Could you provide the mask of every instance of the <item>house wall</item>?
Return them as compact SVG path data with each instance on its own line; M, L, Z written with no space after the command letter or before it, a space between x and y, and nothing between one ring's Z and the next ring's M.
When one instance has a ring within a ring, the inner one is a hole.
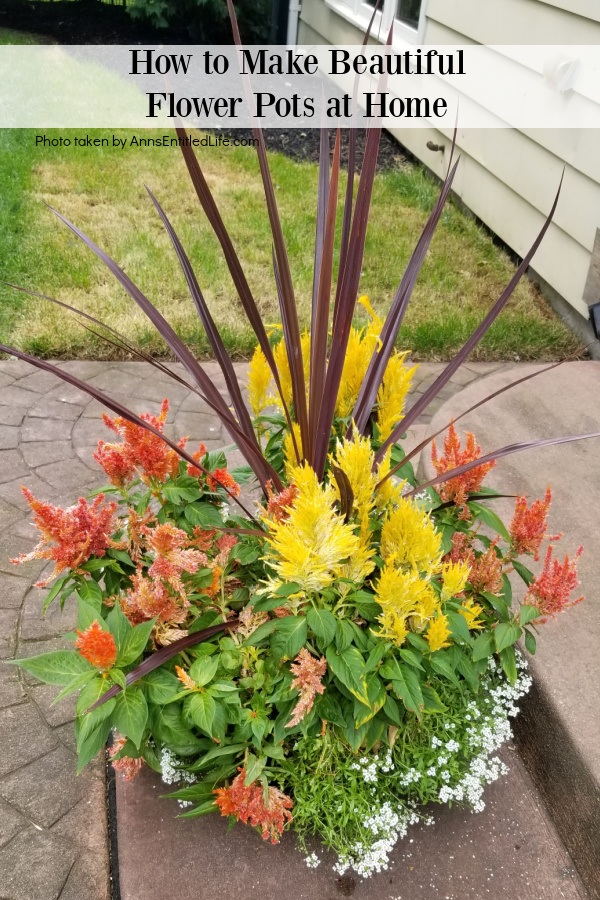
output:
M457 141L461 151L461 163L453 186L463 202L521 257L527 251L547 215L564 169L563 189L555 217L531 267L586 320L589 314L583 295L597 229L600 225L600 131L520 130L506 129L459 130ZM426 0L422 42L432 44L600 44L600 0L458 0ZM334 10L335 0L303 0L298 43L353 44L362 42L362 28ZM447 155L427 149L427 141L450 146L451 129L393 129L391 133L438 176L445 175Z

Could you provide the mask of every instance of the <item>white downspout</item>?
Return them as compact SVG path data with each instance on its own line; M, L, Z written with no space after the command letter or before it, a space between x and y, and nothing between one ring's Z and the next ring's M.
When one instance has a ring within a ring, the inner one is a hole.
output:
M288 46L295 46L297 43L298 31L299 15L301 11L301 4L300 0L290 0L289 4L287 34L287 39L286 41Z

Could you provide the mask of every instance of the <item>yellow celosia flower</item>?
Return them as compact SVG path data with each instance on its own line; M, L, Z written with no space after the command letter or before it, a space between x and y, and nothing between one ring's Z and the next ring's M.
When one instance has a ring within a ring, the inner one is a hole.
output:
M288 480L291 484L291 477L290 475L292 468L298 464L293 440L290 432L286 430L283 442L283 447L285 462L285 469ZM303 452L300 428L297 423L292 422L293 431L296 441L296 446L301 460L303 457Z
M399 647L403 645L406 639L408 632L405 618L397 615L393 610L387 609L377 618L380 625L380 629L377 634L382 639L391 641Z
M351 526L346 524L333 507L335 496L332 486L320 484L314 471L307 465L291 468L291 478L299 491L287 519L282 522L267 521L270 533L268 540L272 553L264 559L275 569L282 583L296 582L305 593L320 592L334 581L336 568L358 551L360 543Z
M361 585L374 569L375 565L372 559L375 551L366 544L362 542L356 552L352 554L348 561L340 566L335 568L334 571L336 578L346 579L350 581L355 585ZM351 590L351 586L347 584L342 583L339 585L340 593L343 596Z
M286 405L288 408L292 401L292 377L290 373L290 368L285 347L285 342L282 337L278 344L273 347L273 355L279 376L279 380L281 383L281 392ZM278 407L282 407L281 399L278 392L275 401Z
M408 353L394 353L388 362L382 383L377 395L377 422L380 440L385 441L389 436L394 428L402 418L404 402L409 389L412 378L418 366L409 368L403 364Z
M250 404L254 415L259 415L269 403L267 394L271 380L271 372L266 358L259 345L257 346L249 366L248 375L248 392Z
M365 331L352 328L350 334L346 351L336 405L336 416L343 418L350 416L354 408L360 388L363 382L373 350L372 342L365 340Z
M459 607L458 612L462 614L466 619L469 630L476 630L484 627L484 622L477 617L483 612L483 608L471 599L463 602L461 609Z
M393 476L389 478L377 489L375 497L376 505L379 510L399 505L402 495L402 490L407 481L396 481ZM379 483L386 476L390 469L390 465L392 448L390 447L379 465L377 469L376 482Z
M423 631L426 627L429 621L434 618L435 614L441 611L438 599L434 591L429 582L425 582L427 588L422 590L415 605L415 609L411 621L411 625L417 631Z
M450 642L448 639L450 635L450 631L448 627L448 621L445 615L441 614L431 621L425 637L429 644L430 650L434 652L445 647L450 646Z
M336 465L347 475L353 495L353 510L360 528L360 536L363 543L369 540L370 531L369 516L373 509L376 478L372 470L374 459L374 453L369 439L361 436L355 431L352 440L338 441L334 461ZM334 488L339 499L339 488L334 481Z
M441 547L441 535L437 532L431 519L413 502L406 498L400 498L398 506L389 513L382 527L381 542L381 556L386 560L392 556L397 565L408 565L429 576L433 574L439 566L442 554Z
M442 600L446 600L455 597L463 591L466 585L471 570L469 565L464 562L453 563L449 562L442 565Z

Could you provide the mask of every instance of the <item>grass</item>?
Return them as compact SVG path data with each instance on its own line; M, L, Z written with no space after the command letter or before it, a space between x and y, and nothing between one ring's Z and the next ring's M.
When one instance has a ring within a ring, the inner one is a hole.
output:
M44 201L65 214L117 260L200 356L209 352L169 242L144 190L148 183L173 221L194 265L203 290L232 355L248 356L254 345L216 241L203 217L177 148L75 148L74 139L86 135L112 138L113 131L45 131L46 138L71 138L71 147L35 147L36 131L1 130L0 135L0 277L73 304L106 321L147 350L161 356L168 352L158 335L102 265L44 206ZM510 278L515 266L481 227L450 204L444 214L421 275L401 333L401 341L417 358L446 359L465 341ZM420 167L409 165L377 176L361 285L379 311L385 313L438 190ZM271 269L271 241L254 148L201 148L197 151L267 323L278 319L276 294ZM47 358L111 358L115 350L81 328L75 319L49 303L25 297L0 286L0 340ZM556 318L531 282L522 281L508 307L484 339L474 359L546 359L564 356L577 350L577 340ZM317 167L272 153L271 162L303 324L308 324L312 275ZM135 132L119 131L114 134L129 141Z

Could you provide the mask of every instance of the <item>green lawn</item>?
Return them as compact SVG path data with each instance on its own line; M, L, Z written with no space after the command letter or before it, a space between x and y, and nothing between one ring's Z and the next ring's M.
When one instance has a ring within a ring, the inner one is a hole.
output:
M233 355L248 355L255 343L246 325L218 245L203 217L177 148L74 148L74 138L86 132L43 132L49 138L71 138L71 148L35 147L36 131L1 130L0 135L0 280L14 282L73 304L106 321L151 353L167 355L164 343L103 266L46 208L44 201L66 215L112 255L200 355L208 350L168 239L143 187L148 183L168 213L196 269L198 280ZM419 281L401 333L401 343L420 358L448 359L483 317L514 271L514 265L475 222L450 205L444 214ZM386 312L411 251L435 199L438 189L420 168L410 165L377 176L361 285L379 311ZM202 148L197 151L267 323L278 320L276 293L271 268L271 239L255 154L252 148ZM0 340L47 357L109 358L115 351L84 330L75 320L56 307L0 286ZM526 280L473 357L483 359L548 359L575 352L578 343L553 314L535 288ZM297 163L273 153L271 163L291 261L301 318L307 325L311 294L317 166ZM94 131L90 135L112 137L113 132ZM133 132L114 132L130 140Z

